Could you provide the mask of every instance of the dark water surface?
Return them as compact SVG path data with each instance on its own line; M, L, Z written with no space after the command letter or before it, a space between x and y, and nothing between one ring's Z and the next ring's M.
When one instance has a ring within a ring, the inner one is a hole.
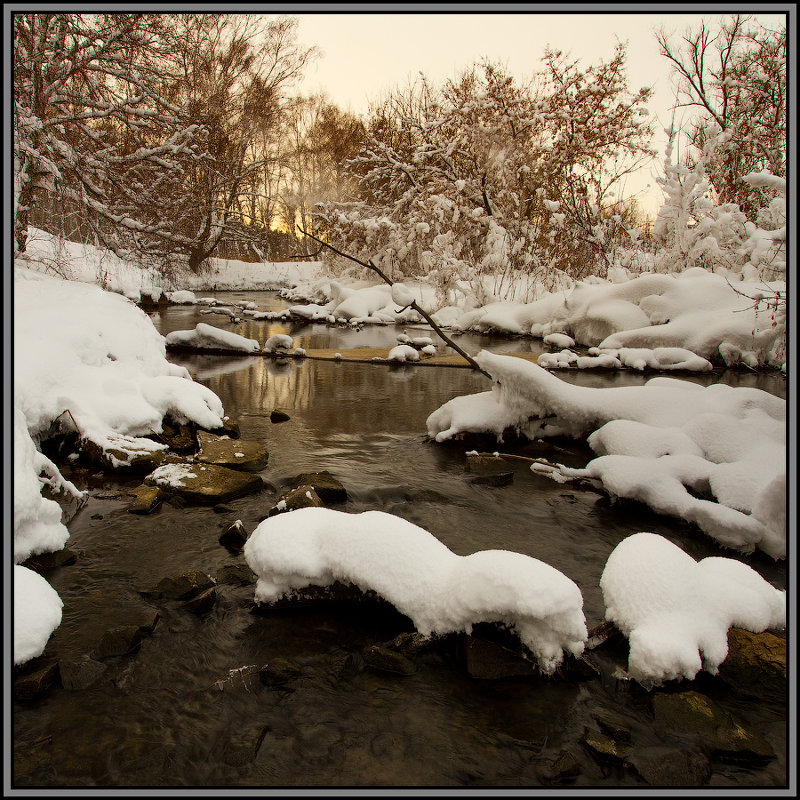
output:
M487 389L485 378L465 369L306 361L279 364L263 358L173 357L221 397L227 414L239 420L242 437L266 444L270 454L263 492L229 502L230 512L165 504L150 517L128 514L116 478L91 488L92 498L68 525L77 562L46 574L64 602L63 620L45 651L58 659L90 653L106 630L140 620L147 610L161 617L136 654L109 659L103 678L92 688L74 692L55 687L40 700L14 705L15 780L19 786L210 787L540 787L547 784L541 769L566 749L580 769L562 785L582 788L645 787L634 771L596 761L580 741L585 728L597 729L596 713L613 712L625 719L634 747L682 747L681 732L656 732L648 692L614 676L615 662L601 663L602 678L582 682L547 679L484 681L468 678L455 662L436 654L420 657L417 673L404 677L370 670L359 654L366 645L388 641L403 628L397 619L320 606L258 615L251 613L254 586L217 582L217 603L207 614L191 614L177 602L145 600L140 593L170 574L198 568L215 577L244 560L221 546L217 537L238 518L250 533L298 472L329 470L347 487L349 499L339 510L354 513L378 508L421 525L461 556L483 549L510 549L545 561L575 581L582 591L588 628L602 622L604 609L599 580L609 554L626 536L645 529L666 536L696 559L711 555L733 556L697 531L635 505L613 506L597 494L537 477L523 461L513 462L514 482L498 489L469 483L463 445L435 445L426 441L426 416L453 397ZM770 742L778 757L762 767L713 762L710 787L774 787L786 784L786 698L746 698L709 678L701 689ZM263 341L274 332L289 332L302 347L392 346L398 329L372 326L361 331L247 321L238 326L194 308L172 307L153 318L162 334L204 321ZM224 692L213 686L233 669L265 663L280 656L300 666L301 677L281 689L230 680ZM472 352L487 345L498 352L541 346L529 341L462 336L461 344ZM565 379L595 385L643 382L636 373L562 374ZM786 566L757 554L745 560L778 588L785 588ZM592 454L577 442L556 453L556 460L582 467ZM260 308L281 307L272 294L220 293L221 302L257 298ZM780 389L782 377L745 375L741 383L764 381ZM268 415L276 407L290 414L290 421L273 425ZM726 372L728 383L743 377Z

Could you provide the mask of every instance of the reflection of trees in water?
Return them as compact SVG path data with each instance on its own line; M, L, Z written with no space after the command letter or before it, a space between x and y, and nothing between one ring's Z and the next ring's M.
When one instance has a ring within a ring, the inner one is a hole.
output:
M317 429L345 432L412 432L425 435L425 419L435 409L454 396L489 389L488 381L464 369L408 367L332 362L259 359L239 370L211 375L201 381L220 397L227 413L233 415L243 412L267 414L277 407L289 412L310 412L307 422Z

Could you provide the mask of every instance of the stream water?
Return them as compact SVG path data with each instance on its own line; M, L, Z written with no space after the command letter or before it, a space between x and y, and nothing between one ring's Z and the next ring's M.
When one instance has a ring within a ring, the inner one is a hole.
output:
M596 715L611 711L627 724L635 748L682 748L681 731L656 731L648 692L613 675L618 664L600 659L601 678L585 681L543 679L484 681L469 678L451 659L436 654L421 658L416 674L401 677L368 669L359 654L366 645L388 641L403 629L401 619L320 605L262 615L251 613L254 586L218 581L216 605L206 614L192 614L175 602L144 600L141 594L169 574L198 568L213 576L244 560L219 544L220 533L238 518L250 533L298 473L328 470L346 486L349 500L338 508L351 514L377 508L423 526L459 555L496 547L528 554L552 565L579 584L589 629L603 620L604 608L598 581L610 552L628 535L645 529L667 537L696 559L713 554L735 557L692 528L636 505L612 505L600 495L537 477L523 461L513 462L514 482L500 488L469 483L463 445L435 445L426 440L425 419L451 397L486 390L486 379L470 370L304 360L281 364L261 357L171 356L220 397L228 414L239 420L242 437L266 444L270 453L263 492L228 502L229 511L165 504L149 517L129 514L119 491L140 481L77 473L91 498L68 525L75 563L52 570L46 576L64 602L64 616L45 653L60 659L88 654L107 629L141 619L143 610L158 611L160 621L135 654L107 660L104 676L91 688L72 692L57 686L35 701L14 703L14 778L19 787L113 786L118 787L539 787L547 784L544 767L567 750L577 766L561 783L575 787L644 787L635 771L597 760L580 742L584 730L597 728ZM767 739L777 756L763 766L713 761L709 787L778 787L787 783L785 697L746 697L709 677L701 690ZM263 341L272 333L288 332L305 348L393 347L399 329L380 326L353 329L247 320L237 325L193 307L172 307L151 316L159 332L191 328L200 320ZM298 665L302 675L282 689L229 681L224 692L213 686L233 669L263 664L279 656ZM463 335L458 342L472 353L485 346L497 352L537 349L541 341ZM758 387L783 395L783 376L729 373L692 377ZM644 382L645 375L562 373L565 380L601 386ZM745 560L777 588L785 588L786 565L756 554ZM221 303L255 299L262 311L287 305L268 293L218 293ZM556 460L582 467L592 454L577 442L558 451ZM289 413L290 420L276 425L269 420L274 407Z

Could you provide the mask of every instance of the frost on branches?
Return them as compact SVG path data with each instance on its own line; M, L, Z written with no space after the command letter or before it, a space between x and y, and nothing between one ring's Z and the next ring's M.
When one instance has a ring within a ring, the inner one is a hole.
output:
M530 299L542 290L566 286L604 263L626 221L614 211L610 190L648 154L649 131L644 105L649 89L629 95L624 78L624 48L619 47L612 61L582 70L564 61L561 52L546 51L546 66L532 85L519 85L495 65L482 64L436 91L424 79L405 95L396 94L373 113L367 145L349 166L361 185L357 201L322 206L316 230L366 262L369 258L393 279L422 274L437 283L441 302L449 306L465 301L483 305L488 299L482 276L492 275L491 294L508 299Z

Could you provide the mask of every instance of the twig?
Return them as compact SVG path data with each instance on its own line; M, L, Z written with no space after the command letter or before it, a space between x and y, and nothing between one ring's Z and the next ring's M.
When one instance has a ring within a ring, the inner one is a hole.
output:
M492 381L491 375L479 366L475 360L447 336L426 311L418 305L415 300L409 305L400 310L410 307L419 313L431 326L438 335L476 370ZM337 254L375 272L385 282L390 286L394 285L391 279L371 261L365 262L353 256L343 252L328 243L323 241L306 231L300 225L296 226L300 232Z

